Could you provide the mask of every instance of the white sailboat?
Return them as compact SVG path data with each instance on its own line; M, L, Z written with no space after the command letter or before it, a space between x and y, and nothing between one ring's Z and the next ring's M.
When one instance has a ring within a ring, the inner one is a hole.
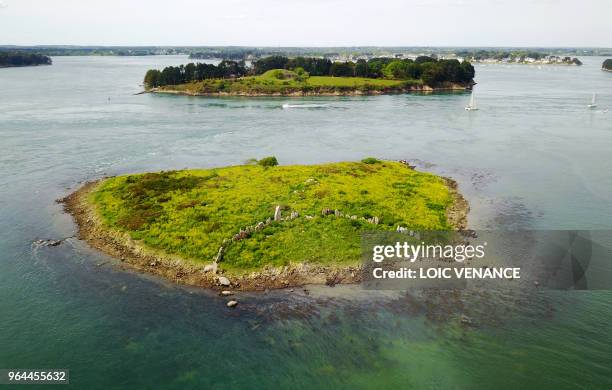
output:
M597 106L596 99L596 95L597 94L593 93L591 103L586 106L590 109L596 108Z
M473 111L478 110L478 109L475 104L475 96L474 91L472 91L469 103L465 108L466 111Z

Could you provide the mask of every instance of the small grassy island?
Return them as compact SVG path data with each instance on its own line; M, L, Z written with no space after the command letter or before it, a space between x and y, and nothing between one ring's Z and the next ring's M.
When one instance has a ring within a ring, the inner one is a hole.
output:
M108 178L87 184L63 200L67 209L75 218L79 226L79 235L93 246L119 258L132 267L160 275L181 283L216 288L227 277L234 288L249 290L286 287L311 283L349 283L360 281L360 233L374 230L394 231L399 227L435 230L465 228L468 207L451 180L414 170L405 163L365 159L361 162L348 162L301 166L277 166L276 158L270 157L251 164L221 168L138 174Z
M282 96L327 95L351 95L397 93L444 90L463 90L472 88L475 72L473 66L468 62L460 62L456 60L439 60L435 58L423 56L415 60L407 59L378 58L353 62L332 62L328 59L304 57L291 58L280 56L270 56L254 62L252 67L246 67L245 63L225 60L217 65L200 63L166 67L162 70L150 70L145 74L144 83L146 90L151 92L193 95Z
M602 64L602 70L612 72L612 59L606 59Z
M11 67L21 67L30 66L47 65L51 65L52 61L50 57L43 55L34 53L16 52L6 52L0 51L0 68Z

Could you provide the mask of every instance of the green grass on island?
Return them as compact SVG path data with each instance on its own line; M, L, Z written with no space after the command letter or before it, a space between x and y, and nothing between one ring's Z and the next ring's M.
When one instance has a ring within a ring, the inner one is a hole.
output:
M289 70L274 69L257 76L249 76L233 79L208 79L182 84L159 87L158 91L173 91L191 94L208 94L217 93L240 94L277 94L286 95L294 93L332 93L356 91L360 91L365 93L375 91L385 92L402 91L408 88L424 85L421 80L411 79L398 80L392 79L381 79L358 77L315 76L301 75Z
M427 173L418 172L399 162L381 161L371 158L358 162L347 162L300 166L275 166L276 158L269 158L256 163L232 167L137 174L108 178L101 182L89 196L105 227L125 232L145 246L172 255L177 255L190 262L205 264L211 263L222 245L227 247L220 266L231 273L254 271L268 265L275 267L306 262L333 266L356 265L360 258L360 232L375 230L395 230L398 225L417 229L453 229L445 213L454 203L453 193L443 178ZM260 221L265 223L237 241L231 239L243 229L256 226ZM273 221L277 205L281 207L281 221Z

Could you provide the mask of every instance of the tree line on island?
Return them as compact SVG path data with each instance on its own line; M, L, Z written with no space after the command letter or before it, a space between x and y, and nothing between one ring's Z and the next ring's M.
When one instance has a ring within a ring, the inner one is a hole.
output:
M434 86L444 82L448 82L464 84L471 82L476 74L474 68L468 61L460 62L455 59L443 59L439 60L433 57L421 56L414 59L375 58L370 60L360 59L355 62L333 62L329 59L310 57L298 57L292 58L276 55L263 58L253 62L249 68L244 61L223 60L217 65L202 63L189 63L185 65L166 67L162 70L151 69L145 74L144 83L147 88L175 85L210 79L221 79L260 75L270 70L277 69L283 69L295 71L312 76L357 77L379 79L379 78L401 80L421 80L425 85Z
M20 67L24 66L45 65L51 65L52 61L50 57L43 55L35 53L13 52L0 52L0 67Z

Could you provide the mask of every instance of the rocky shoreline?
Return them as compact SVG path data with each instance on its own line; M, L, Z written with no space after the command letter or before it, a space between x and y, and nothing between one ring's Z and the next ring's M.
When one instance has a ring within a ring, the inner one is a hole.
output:
M346 90L320 91L296 91L289 93L276 92L272 93L236 92L196 92L170 89L166 88L152 88L143 92L145 93L196 96L219 97L300 97L331 96L366 96L391 95L413 93L425 93L463 91L471 90L475 83L464 85L454 83L449 85L434 88L429 86L413 86L406 88L394 89L396 88L363 90L358 89Z
M338 267L321 266L314 264L294 264L283 267L267 267L260 271L246 273L242 275L228 275L221 269L183 258L145 247L132 239L128 233L116 231L105 227L89 199L89 195L94 191L101 180L87 183L74 192L58 201L64 205L64 210L73 216L78 228L77 238L85 241L91 246L121 261L121 267L148 273L163 277L176 283L213 289L220 291L234 290L245 291L259 291L302 286L308 284L326 284L330 286L341 283L357 283L361 281L362 275L361 265ZM469 211L469 204L457 190L457 183L452 179L444 178L455 200L447 215L449 222L459 230L467 228L467 215Z

